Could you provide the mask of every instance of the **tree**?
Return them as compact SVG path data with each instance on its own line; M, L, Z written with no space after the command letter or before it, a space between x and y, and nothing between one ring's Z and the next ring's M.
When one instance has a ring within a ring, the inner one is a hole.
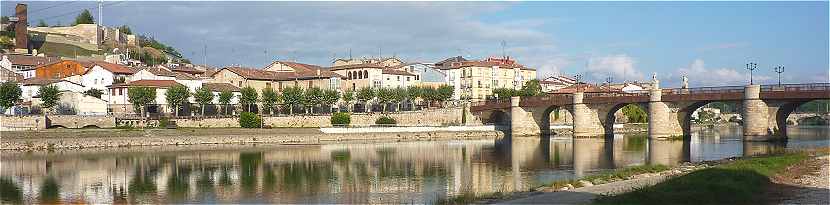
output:
M442 85L435 91L437 92L437 96L436 97L438 101L445 102L452 98L454 91L453 87L448 85Z
M421 98L425 101L427 102L427 107L431 107L431 106L435 100L436 102L438 98L438 93L436 89L432 87L425 87L421 88Z
M355 99L354 95L354 91L347 91L343 93L342 98L343 102L348 106L347 111L350 112L351 112L352 108L352 104L351 104L354 100Z
M143 117L144 115L146 105L154 101L156 97L156 93L155 88L145 87L133 87L128 89L128 101L133 105L135 110L139 112Z
M375 90L378 103L382 105L382 113L386 113L387 104L393 101L394 97L394 92L393 90L389 88L384 88L382 87Z
M48 109L57 105L61 95L60 91L56 85L50 84L51 85L41 86L38 92L42 101L41 107Z
M231 101L234 96L232 92L230 91L223 91L219 93L219 102L225 106L225 108L223 108L223 112L227 112L226 107L227 109L227 105L230 104Z
M643 123L647 122L648 117L646 112L644 111L638 106L634 104L627 104L629 105L625 105L622 109L623 114L627 117L627 122L632 123Z
M338 100L340 98L340 94L335 90L328 89L323 91L323 95L322 104L328 107L329 111L331 110L331 106L335 104Z
M37 27L49 27L49 25L42 19L40 19L37 25Z
M539 80L535 79L532 80L529 81L528 80L522 88L521 92L521 96L537 96L543 94L541 86Z
M15 103L19 101L22 94L22 90L16 83L10 82L5 82L0 85L0 107L2 107L4 112L6 108L10 108L15 105Z
M247 105L248 109L247 110L249 113L252 110L251 105L253 105L257 102L258 98L258 94L254 88L247 86L241 89L241 91L240 104Z
M118 29L123 33L129 35L133 34L130 27L126 25L123 25L116 28Z
M183 85L177 84L168 89L166 93L166 100L169 105L174 109L175 116L178 116L178 109L179 107L189 103L188 99L190 95L188 88Z
M283 90L283 98L284 103L289 105L289 115L293 115L294 106L303 102L303 89L299 87L288 87Z
M493 95L492 96L496 99L500 99L498 100L505 99L510 99L510 97L517 96L518 96L521 91L510 88L496 88L492 90Z
M366 108L371 100L375 97L375 90L371 88L367 87L366 87L359 89L356 96L357 100L364 103L364 108L366 112L370 112L370 110L366 109Z
M263 106L267 108L267 109L270 115L271 114L274 106L279 103L281 96L276 92L269 86L268 86L260 92L262 92L262 100Z
M74 25L83 24L94 24L95 22L95 21L91 13L86 9L85 9L75 18L75 22Z
M205 109L206 105L210 104L213 100L214 96L211 90L206 87L200 87L202 88L196 90L194 94L195 101L200 104L201 110L201 115L204 116Z
M414 104L414 101L418 100L416 99L422 97L422 88L417 86L412 86L408 88L407 89L407 95L408 95L406 100L412 104Z
M396 88L392 89L393 96L392 94L392 100L396 105L396 111L400 111L401 107L401 103L407 99L409 95L407 92L409 90L402 88Z
M312 108L318 106L322 103L324 97L324 93L322 89L316 87L312 87L307 90L306 91L303 99L303 103L302 103L306 109L307 114L308 112L308 108ZM312 111L313 113L313 108Z
M103 94L103 91L95 88L92 88L84 92L85 95L92 96L100 99Z

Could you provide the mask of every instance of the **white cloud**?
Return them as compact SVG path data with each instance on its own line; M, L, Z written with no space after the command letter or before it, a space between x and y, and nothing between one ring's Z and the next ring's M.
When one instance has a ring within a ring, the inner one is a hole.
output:
M749 76L748 70L743 69L725 68L706 68L704 60L700 59L696 59L687 68L679 68L674 74L669 75L668 86L673 87L680 87L681 76L686 75L689 80L690 87L715 86L723 86L732 85L730 86L744 85L748 84ZM756 72L753 77L753 81L757 84L771 83L773 79L769 76L765 75L760 75Z
M555 20L551 19L519 18L494 22L482 20L478 17L499 12L512 3L506 2L479 2L473 3L451 2L129 2L109 9L109 13L135 14L139 15L113 15L109 22L117 25L124 24L132 25L134 31L151 34L159 40L170 43L184 54L200 63L204 43L208 48L208 62L216 65L239 64L260 67L275 59L289 59L328 66L333 57L347 57L350 48L354 57L375 56L380 52L385 56L397 55L405 60L433 62L451 56L462 55L478 58L501 54L501 41L507 41L507 53L512 56L520 56L519 61L544 72L553 71L557 61L548 58L556 53L553 37L538 29Z
M592 57L588 60L588 64L586 74L592 80L600 82L605 80L609 76L613 77L613 81L618 82L625 80L643 80L643 73L634 67L637 61L633 58L625 54L617 54L619 55L614 55L599 57Z

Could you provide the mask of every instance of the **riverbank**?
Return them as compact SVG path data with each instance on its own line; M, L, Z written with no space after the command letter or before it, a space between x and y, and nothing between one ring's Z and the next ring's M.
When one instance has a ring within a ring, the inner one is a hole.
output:
M265 144L298 145L328 144L349 141L381 142L450 140L465 139L494 139L505 135L500 131L443 131L409 132L346 133L325 133L316 128L245 129L241 128L181 128L179 129L53 129L42 131L16 131L0 132L0 150L14 150L23 151L42 150L75 149L156 146L176 146L218 144Z
M658 169L642 170L641 173L631 174L632 169L623 169L608 173L586 177L579 180L558 182L550 186L537 188L536 191L503 195L505 194L446 200L449 204L460 203L542 204L586 204L590 203L609 204L681 204L694 203L735 204L780 203L811 203L826 204L828 193L828 161L827 150L793 153L771 156L726 159L722 160L697 163L688 163L663 171ZM610 175L612 179L600 184L595 183L597 179L608 179ZM821 153L821 157L815 157L815 153ZM616 175L623 175L623 177L612 177Z

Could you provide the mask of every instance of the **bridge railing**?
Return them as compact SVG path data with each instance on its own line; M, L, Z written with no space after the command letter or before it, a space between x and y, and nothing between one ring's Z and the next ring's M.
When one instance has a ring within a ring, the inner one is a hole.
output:
M792 84L770 85L761 85L761 92L778 91L792 92L797 91L830 91L830 83L811 83L809 84Z
M674 88L662 89L662 92L664 95L669 94L673 95L694 94L705 94L728 93L744 93L744 86L722 86L720 87L708 87L686 88Z

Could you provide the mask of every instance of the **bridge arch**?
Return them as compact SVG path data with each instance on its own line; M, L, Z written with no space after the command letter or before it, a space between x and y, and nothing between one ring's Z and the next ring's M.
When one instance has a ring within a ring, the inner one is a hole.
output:
M540 114L539 128L542 135L551 135L555 134L551 129L554 122L563 122L567 124L570 117L570 123L574 123L572 121L573 112L570 106L558 105L552 105L545 108Z
M637 107L640 111L644 112L646 116L646 121L648 118L648 103L637 103L631 102L633 103L621 103L612 105L606 113L605 118L603 122L603 128L605 132L606 137L613 137L614 131L613 127L616 122L616 116L617 112L622 111L623 108L629 105L633 105Z

